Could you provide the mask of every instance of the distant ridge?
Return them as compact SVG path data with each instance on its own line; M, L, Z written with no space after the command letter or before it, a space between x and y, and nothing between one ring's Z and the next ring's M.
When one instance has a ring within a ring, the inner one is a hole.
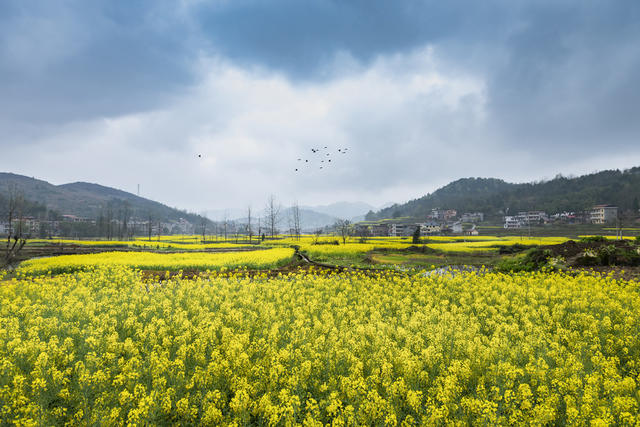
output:
M548 181L518 184L510 183L494 178L465 178L454 181L432 193L403 204L397 204L365 216L369 220L398 217L423 217L436 208L456 209L460 212L483 212L490 217L502 216L506 211L512 213L528 210L543 210L549 213L568 211L582 211L596 204L608 203L616 205L624 210L638 209L640 194L640 166L625 170L608 170L577 177L568 178L560 175Z
M7 186L14 184L23 192L26 199L41 205L62 215L74 215L80 217L95 219L102 208L106 207L110 203L116 206L124 202L128 203L133 217L146 218L150 215L157 221L168 221L183 218L194 224L199 223L200 217L165 205L121 190L92 183L78 182L60 185L54 185L42 180L17 174L0 172L0 195L6 193Z

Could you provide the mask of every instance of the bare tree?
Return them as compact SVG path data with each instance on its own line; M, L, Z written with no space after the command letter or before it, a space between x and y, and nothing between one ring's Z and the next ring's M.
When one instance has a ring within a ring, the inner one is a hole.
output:
M348 220L342 219L338 219L334 225L335 229L337 230L343 241L343 244L346 244L347 236L348 238L351 224L352 223Z
M234 222L233 224L233 228L235 240L235 242L237 245L239 241L240 229L240 224L238 224Z
M148 232L148 240L151 241L152 232L153 226L153 219L150 211L148 214L147 230Z
M208 220L205 212L200 217L201 221L202 239L202 243L206 243L206 229Z
M8 229L6 249L4 260L7 265L14 261L17 255L22 249L26 243L26 238L23 233L24 217L23 219L24 199L24 193L14 184L10 184L8 190L7 210L6 215L8 223ZM13 223L17 221L15 228Z
M258 236L259 240L260 238L262 235L262 234L261 217L258 217Z
M106 218L107 226L107 236L108 240L112 240L113 236L113 223L114 219L113 202L111 201L110 200L107 204Z
M123 207L122 212L123 210L122 224L123 232L122 232L124 236L128 236L129 235L129 231L128 229L131 216L131 207L130 203L127 199L123 204Z
M322 234L323 230L322 228L317 228L314 232L314 237L313 244L318 244L319 242L320 235Z
M224 212L223 223L224 233L224 237L225 243L227 240L228 222L228 213L226 209Z
M252 216L251 217L252 211L251 206L250 204L247 208L247 233L250 244L252 241L252 222L251 224Z
M301 236L301 218L300 209L297 201L295 201L291 209L291 213L293 233L296 239L296 240L300 240Z
M268 199L267 204L265 209L266 213L266 217L271 237L273 238L277 233L277 229L280 219L281 206L277 203L274 195L270 195Z

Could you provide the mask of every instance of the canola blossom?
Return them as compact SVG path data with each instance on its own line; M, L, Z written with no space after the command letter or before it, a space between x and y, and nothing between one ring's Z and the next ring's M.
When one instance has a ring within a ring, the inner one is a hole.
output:
M57 274L89 269L98 266L126 266L139 269L150 270L218 270L222 268L237 268L244 267L252 269L259 269L279 267L291 261L295 250L288 248L274 248L274 249L239 252L199 253L195 252L166 254L146 252L106 252L95 254L71 255L65 255L27 260L20 265L18 272L26 275L35 275L47 273Z
M496 252L500 246L510 246L518 244L528 246L551 245L563 243L570 239L563 237L537 237L507 236L503 237L489 236L424 236L421 243L415 244L410 237L368 237L364 243L360 243L351 237L345 245L340 238L334 236L318 238L303 235L301 239L287 238L264 242L264 245L273 246L297 246L311 256L320 257L340 256L347 257L366 253L377 249L384 250L403 250L413 246L426 246L432 249L444 252ZM339 244L330 244L335 242Z
M159 282L144 282L140 274L123 266L59 275L6 280L0 284L0 418L3 424L41 425L90 424L319 425L443 425L447 424L534 425L637 425L639 419L640 339L640 285L636 282L583 274L539 273L498 274L489 272L403 275L387 271L329 274L321 272L245 275L232 273L193 280L174 278Z
M479 240L436 243L430 243L426 245L429 248L445 252L486 252L497 251L500 246L512 246L517 244L527 246L551 245L564 243L568 240L567 238L557 237L551 238L509 238L497 240L479 241Z
M73 245L91 247L122 247L138 249L147 249L152 250L156 249L181 250L189 251L219 249L240 248L255 247L255 245L246 243L221 242L211 243L197 243L199 240L168 240L164 239L160 240L139 240L141 239L120 241L114 240L83 240L61 239L34 239L28 241L28 245L50 244L67 245Z

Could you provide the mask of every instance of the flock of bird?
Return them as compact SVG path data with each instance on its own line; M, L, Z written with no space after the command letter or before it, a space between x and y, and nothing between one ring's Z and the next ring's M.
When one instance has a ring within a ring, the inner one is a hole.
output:
M302 166L310 167L317 166L320 170L330 166L332 162L331 153L333 152L326 146L319 148L311 148L312 156L308 159L298 158L297 161L301 163L295 169L296 172L299 172ZM345 155L348 151L348 148L338 148L337 153Z
M319 169L323 169L330 166L332 162L331 154L332 153L327 146L319 148L311 148L312 154L317 156L310 156L311 161L308 159L298 158L297 161L302 165L310 167L315 164ZM346 155L348 151L348 148L338 148L337 151L338 154ZM295 167L295 172L299 172L302 166ZM202 154L198 154L197 157L202 159Z

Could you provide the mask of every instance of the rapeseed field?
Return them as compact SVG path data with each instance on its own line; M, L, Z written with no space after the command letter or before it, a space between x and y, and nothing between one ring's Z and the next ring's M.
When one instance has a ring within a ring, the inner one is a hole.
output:
M135 269L115 265L67 274L6 279L0 283L0 418L4 424L33 425L91 424L118 425L220 425L325 425L441 425L450 424L523 425L638 425L640 397L640 287L637 282L615 280L610 276L543 272L510 274L488 272L408 275L386 271L329 273L313 270L301 273L247 275L231 273L192 280L176 278L146 282Z
M254 269L276 268L290 262L294 254L294 250L290 248L275 248L271 249L251 251L210 253L188 252L167 254L148 252L106 252L94 254L70 255L33 259L25 261L19 266L18 273L26 275L36 275L48 273L54 274L65 273L89 269L98 266L125 266L138 269L175 271L180 270L218 270L222 268L232 269L243 267Z

